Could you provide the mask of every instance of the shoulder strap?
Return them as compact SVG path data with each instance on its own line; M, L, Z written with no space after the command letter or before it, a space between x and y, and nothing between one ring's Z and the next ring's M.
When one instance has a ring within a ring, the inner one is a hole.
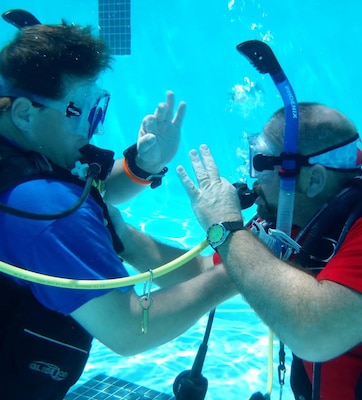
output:
M351 181L350 185L342 191L338 195L325 205L306 227L299 234L296 239L302 246L302 250L295 258L296 263L304 268L317 272L323 268L327 263L336 253L343 241L349 229L358 218L362 216L362 205L361 201L362 193L362 176L358 176Z
M59 167L53 164L45 157L39 153L30 151L26 152L14 146L5 139L0 136L0 192L7 190L21 183L36 179L43 179L47 177L73 183L84 188L85 182L74 176L68 170ZM112 237L113 246L118 255L124 250L123 244L116 233L105 203L97 188L92 187L90 193L99 206L103 209L104 216L107 221L107 225Z
M52 174L54 171L53 167L47 159L39 153L31 151L26 152L14 146L5 139L0 136L0 192L4 191L21 183L26 181L43 177L48 174Z

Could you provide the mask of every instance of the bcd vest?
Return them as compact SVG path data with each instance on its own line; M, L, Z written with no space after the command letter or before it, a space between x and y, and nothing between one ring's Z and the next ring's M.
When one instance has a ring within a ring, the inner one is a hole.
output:
M297 235L296 241L303 246L300 252L293 261L298 265L316 275L320 271L321 271L332 257L336 254L343 242L349 230L358 218L362 217L362 176L358 176L353 179L351 183L334 198L330 200L310 222L307 227ZM305 370L302 360L293 354L293 358L291 370L291 386L296 399L299 400L312 400L312 385ZM355 400L362 400L362 375L355 386ZM315 372L315 380L321 379L319 374ZM323 362L317 366L323 370ZM317 381L313 384L319 385Z
M88 358L92 340L91 335L72 318L48 309L38 302L29 289L16 284L13 280L1 274L0 279L0 395L1 399L23 400L62 400L70 387L79 379ZM0 137L0 193L21 183L32 179L51 178L74 183L84 187L84 182L74 176L68 171L52 164L44 157L38 153L21 151ZM97 189L93 187L90 194L103 210L104 216L108 222L107 226L112 236L115 252L120 253L123 249L123 245L116 234L105 204Z

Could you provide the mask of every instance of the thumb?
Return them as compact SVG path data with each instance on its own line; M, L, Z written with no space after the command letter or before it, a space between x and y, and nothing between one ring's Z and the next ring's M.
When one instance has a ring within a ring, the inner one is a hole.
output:
M144 135L150 132L156 132L157 130L157 121L154 115L149 115L145 117L142 122L140 131L141 135Z
M142 136L138 138L137 145L137 150L139 155L141 156L148 152L150 148L152 148L155 144L157 140L155 135L151 133L147 133Z

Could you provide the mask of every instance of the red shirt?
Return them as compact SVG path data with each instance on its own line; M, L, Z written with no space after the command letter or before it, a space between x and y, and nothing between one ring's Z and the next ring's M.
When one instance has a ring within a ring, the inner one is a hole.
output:
M318 281L327 280L335 282L355 290L362 293L362 218L359 218L351 228L346 237L346 238L337 254L329 261L325 268L321 271L317 277Z
M332 360L322 363L321 372L321 381L320 400L355 400L355 389L358 381L362 375L362 343L346 353ZM345 286L362 293L362 218L359 218L354 224L348 233L345 240L337 253L325 267L317 276L318 281L329 280ZM304 365L310 380L312 380L313 363L304 361ZM220 263L221 259L218 253L215 253L213 257L214 264Z
M362 345L359 345L346 353L332 360L322 363L321 372L321 400L356 400L355 391L356 385L360 377L362 378ZM348 233L345 240L337 253L326 266L317 276L318 281L329 280L345 286L362 293L362 218L359 218L354 224ZM312 379L312 363L304 362L309 378Z

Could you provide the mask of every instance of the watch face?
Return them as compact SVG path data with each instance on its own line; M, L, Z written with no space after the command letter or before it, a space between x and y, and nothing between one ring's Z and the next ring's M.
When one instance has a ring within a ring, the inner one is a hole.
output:
M224 243L230 232L234 232L240 230L245 229L242 220L238 221L216 223L210 226L207 232L207 240L211 247L215 248L214 249Z
M224 229L221 225L217 224L218 225L213 225L210 229L208 236L209 241L215 243L219 242L223 237L224 235Z
M212 225L209 229L207 233L207 240L211 247L215 248L223 243L227 237L229 233L222 224L223 223L217 223Z

